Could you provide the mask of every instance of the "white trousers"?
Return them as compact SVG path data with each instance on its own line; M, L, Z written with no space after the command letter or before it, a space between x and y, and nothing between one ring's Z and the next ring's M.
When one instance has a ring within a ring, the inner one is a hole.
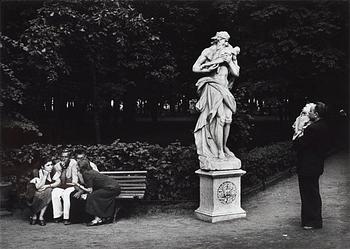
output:
M58 218L62 216L63 213L63 219L69 219L70 203L70 195L75 189L74 187L70 187L65 189L59 188L54 188L52 191L52 200L53 212L53 216L54 218ZM62 208L62 203L63 201L63 206ZM62 202L61 201L62 198Z

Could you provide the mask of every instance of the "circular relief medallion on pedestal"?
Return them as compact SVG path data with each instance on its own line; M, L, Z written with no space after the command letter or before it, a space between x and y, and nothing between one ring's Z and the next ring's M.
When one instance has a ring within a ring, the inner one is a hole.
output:
M217 191L217 197L221 203L225 204L229 204L233 202L235 200L237 193L237 189L234 183L229 181L224 181L219 187Z

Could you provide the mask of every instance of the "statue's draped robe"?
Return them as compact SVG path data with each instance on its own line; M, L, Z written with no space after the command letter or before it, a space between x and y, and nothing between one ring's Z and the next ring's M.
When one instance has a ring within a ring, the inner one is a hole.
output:
M200 98L196 105L197 110L201 112L197 122L194 132L195 141L198 155L208 158L218 158L217 134L219 129L223 129L223 125L225 121L224 106L225 105L235 113L236 111L236 101L226 85L212 77L203 77L196 82L197 90L200 94ZM209 115L211 115L209 120Z

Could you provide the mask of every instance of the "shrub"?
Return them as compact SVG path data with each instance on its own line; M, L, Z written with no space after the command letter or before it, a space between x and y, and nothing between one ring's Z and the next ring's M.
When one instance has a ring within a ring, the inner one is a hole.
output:
M45 161L58 158L64 149L69 149L73 156L77 150L84 150L91 161L97 164L100 171L117 170L148 170L148 182L146 198L153 200L169 200L194 199L198 188L198 180L194 172L198 167L196 152L194 146L183 146L179 143L173 143L165 147L138 142L134 143L124 143L117 140L110 145L101 145L101 144L89 146L77 145L59 145L55 146L46 144L40 144L36 143L23 146L19 149L2 152L2 161L4 173L17 175L17 190L22 191L24 182L28 180L28 174L32 169L37 168Z
M243 176L242 181L243 187L251 186L260 182L264 182L270 177L274 175L279 172L291 169L295 166L296 161L296 156L293 151L291 142L279 142L274 144L255 148L247 153L241 154L242 166L243 170L247 171L247 174Z
M24 179L28 180L28 171L38 167L47 160L58 157L64 149L70 149L74 157L76 151L81 149L85 151L90 160L97 164L100 171L117 170L148 170L148 175L147 190L145 198L149 200L191 200L198 199L199 191L199 178L195 173L199 166L195 146L184 146L179 143L173 143L165 147L163 147L142 142L130 143L125 143L118 140L109 145L101 145L101 144L89 146L77 145L56 145L40 144L36 143L22 146L20 149L2 152L2 157L3 173L12 172L7 169L17 169L16 175L18 179L17 184L20 185L24 183ZM286 142L253 149L253 150L240 156L242 161L242 168L248 172L242 179L243 187L251 186L262 181L280 171L290 168L294 165L294 157L291 151L291 144ZM24 186L17 186L18 191L22 190Z

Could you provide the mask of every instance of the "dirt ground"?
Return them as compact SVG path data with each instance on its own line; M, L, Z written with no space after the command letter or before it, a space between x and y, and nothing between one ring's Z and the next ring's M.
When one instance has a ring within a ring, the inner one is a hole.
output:
M83 224L75 224L68 226L61 224L48 223L45 227L29 225L22 212L18 210L11 216L1 218L1 248L77 248L138 248L234 248L258 248L281 249L296 248L319 249L350 248L350 199L349 195L350 187L350 168L348 153L343 152L332 156L327 160L325 172L320 181L323 206L324 229L305 231L300 226L300 198L298 190L297 177L293 176L263 191L245 198L242 204L243 209L247 211L247 218L210 224L196 219L193 211L197 208L193 203L179 206L167 206L160 209L156 207L140 206L146 210L120 219L117 223L93 227L87 227Z

